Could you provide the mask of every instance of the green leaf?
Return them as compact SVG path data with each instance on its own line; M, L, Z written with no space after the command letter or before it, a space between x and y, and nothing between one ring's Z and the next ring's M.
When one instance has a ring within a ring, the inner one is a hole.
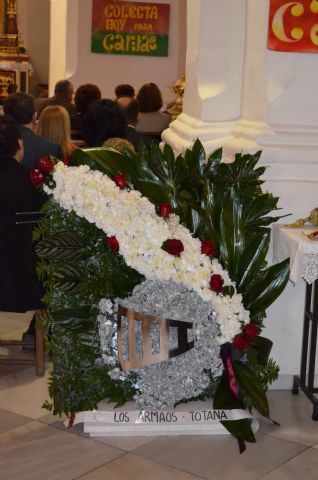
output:
M196 139L192 147L192 148L191 152L193 167L194 165L199 172L201 177L205 170L206 161L205 160L205 152L202 144L199 139Z
M251 340L250 345L256 350L258 363L263 366L266 366L269 360L269 356L272 348L273 342L270 340L266 338L261 336L258 336Z
M223 374L217 387L213 401L213 408L222 410L231 409L242 409L242 405L232 394L229 388L227 380L225 374ZM243 420L231 421L221 421L222 425L233 435L237 438L241 438L246 441L255 443L256 442L251 426L251 421L248 419L241 419Z
M242 219L242 206L234 190L233 190L229 196L228 194L224 200L220 221L220 234L219 238L220 250L220 257L223 263L226 267L233 281L237 279L237 273L239 262L245 247L245 240Z
M248 361L249 364L255 366L257 363L257 353L254 349L249 347L249 348L246 349L246 357Z
M170 203L170 199L165 188L160 184L153 181L145 180L139 180L138 183L139 191L145 196L153 203L156 205L163 203Z
M271 305L282 292L287 284L289 277L289 259L284 260L284 261L269 267L265 270L259 273L255 281L246 293L244 299L245 308L250 309L251 314L255 315L264 311Z
M233 368L241 389L245 391L249 396L252 400L254 406L264 417L269 417L269 409L265 391L263 387L260 383L255 373L251 368L240 361L233 360Z
M84 239L74 232L60 231L60 232L53 234L46 238L38 242L35 246L35 251L40 258L44 258L52 260L63 260L80 259L85 257L87 244Z
M278 198L269 193L263 193L258 196L250 199L250 201L246 204L245 209L245 214L247 226L253 226L261 224L263 221L263 217L272 211L277 209Z
M121 275L115 275L112 279L112 284L114 295L118 297L124 298L130 295L135 286L139 284L144 278L137 272L131 270L125 269L121 269Z
M133 181L136 180L135 172L127 156L112 149L102 148L93 148L89 149L79 150L75 151L72 157L72 165L78 165L87 164L92 169L101 171L111 178L119 173L125 174L128 177Z
M76 265L64 265L66 266L59 267L54 270L52 277L53 286L58 289L62 290L66 292L74 292L80 284L82 278L87 272L87 268Z
M80 331L84 332L91 329L93 324L95 323L95 318L92 319L90 316L91 312L91 306L82 306L84 307L64 309L52 312L51 311L51 315L54 321L61 326L66 329L80 332Z
M245 287L251 284L255 278L256 273L263 267L268 250L269 246L270 235L269 231L263 230L260 234L256 234L247 244L244 253L239 260L238 269L238 273L237 277L238 279L237 286L240 291L244 291Z
M223 151L222 148L220 148L210 154L208 158L204 172L204 176L215 170L220 166L222 158Z

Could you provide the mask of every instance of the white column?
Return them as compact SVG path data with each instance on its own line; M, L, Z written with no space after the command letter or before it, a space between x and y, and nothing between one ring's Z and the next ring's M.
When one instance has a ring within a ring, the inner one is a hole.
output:
M78 11L79 7L78 0L51 0L50 19L50 58L49 81L49 87L50 95L53 94L54 87L57 81L67 79L73 75L77 69L78 37Z
M263 150L262 161L271 167L266 173L268 188L282 198L283 206L296 217L303 216L305 208L314 208L317 202L318 162L318 96L316 92L316 79L318 75L318 54L281 52L267 50L267 42L270 0L188 0L187 25L186 85L183 112L163 134L163 140L173 146L176 152L180 152L191 145L197 137L201 140L207 152L223 147L225 158L231 159L236 152ZM302 2L286 0L289 10ZM299 191L302 201L295 200L295 191ZM311 4L308 0L306 9Z
M243 71L243 64L245 45L245 19L246 15L245 0L188 0L187 27L186 87L184 101L184 111L163 135L164 141L173 145L176 150L180 151L191 144L195 138L199 137L210 150L224 144L225 140L229 138L236 121L241 115L241 98Z

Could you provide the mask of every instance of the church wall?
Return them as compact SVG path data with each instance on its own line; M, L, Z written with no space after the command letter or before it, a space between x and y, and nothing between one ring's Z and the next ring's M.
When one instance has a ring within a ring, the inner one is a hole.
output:
M165 102L169 102L174 96L170 89L170 85L185 72L186 16L186 0L152 0L148 3L170 3L169 57L151 57L124 55L109 55L90 52L92 11L91 2L86 0L68 0L67 4L61 0L56 0L52 4L52 19L51 28L55 29L61 21L59 8L67 8L66 31L66 48L62 49L63 39L58 39L56 34L51 30L51 46L57 40L60 46L54 50L51 49L51 63L50 86L51 92L56 81L60 79L64 73L73 83L75 88L84 83L96 83L101 89L104 97L114 97L114 87L120 83L131 83L137 91L144 83L152 82L157 83L162 91ZM56 65L61 62L60 53L63 49L66 53L64 65Z
M17 0L18 22L26 45L29 51L34 72L31 78L31 93L36 93L36 84L41 83L49 83L51 94L56 82L62 78L70 78L76 87L83 83L95 83L101 88L103 96L112 98L115 86L119 83L131 83L137 91L141 85L148 82L154 82L158 84L162 91L166 104L175 97L169 86L185 72L186 38L186 0L149 0L149 3L170 3L169 57L148 57L124 55L107 55L90 52L91 28L91 1L85 0ZM50 15L52 15L52 21L50 26Z
M30 54L30 60L34 71L30 81L31 93L37 93L35 88L38 83L48 83L49 69L49 44L50 0L17 0L18 24L21 31L26 46Z

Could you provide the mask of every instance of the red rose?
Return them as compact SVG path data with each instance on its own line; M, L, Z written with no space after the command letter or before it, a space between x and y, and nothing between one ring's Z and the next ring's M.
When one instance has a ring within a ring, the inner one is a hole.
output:
M43 184L45 181L45 175L37 169L34 169L29 172L29 176L30 180L34 186L38 186Z
M217 253L215 245L211 240L205 240L201 242L201 253L206 255L216 257L217 255Z
M210 289L215 292L217 293L221 293L224 291L223 282L221 275L217 274L213 274L210 279Z
M170 204L168 203L164 203L159 205L158 212L161 217L169 217L170 213L171 215L172 208Z
M108 246L113 252L117 252L119 249L119 243L115 236L111 236L106 238L106 242Z
M248 324L244 326L243 331L244 335L249 339L253 339L254 338L259 334L260 330L258 326L256 325L250 324Z
M63 161L64 164L68 166L69 164L70 166L70 160L69 156L64 156Z
M182 242L180 240L174 239L168 239L165 243L164 245L164 249L170 254L174 256L180 256L181 252L184 251L184 247Z
M234 348L237 349L242 350L246 349L249 345L249 341L244 337L241 335L237 335L234 337L233 344Z
M54 164L50 157L48 156L41 156L37 161L37 166L39 170L43 173L49 173L53 171L54 169Z
M126 176L122 174L118 174L113 177L113 179L116 184L120 189L124 189L126 187L127 181Z

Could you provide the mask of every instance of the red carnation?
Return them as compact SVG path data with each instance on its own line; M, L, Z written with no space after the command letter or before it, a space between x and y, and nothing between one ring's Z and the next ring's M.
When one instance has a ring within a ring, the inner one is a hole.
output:
M244 337L241 335L237 335L234 337L233 344L234 348L237 349L242 350L246 349L249 345L249 341Z
M158 208L158 212L161 217L169 217L169 214L170 216L172 210L172 206L168 203L161 203Z
M221 293L224 291L223 282L221 275L217 274L213 274L210 279L210 289L215 292L217 293Z
M29 172L29 176L30 180L34 186L38 186L43 184L45 181L45 175L37 169L34 169Z
M106 238L106 242L108 246L113 252L117 252L119 249L119 243L115 236L111 236Z
M54 169L54 164L50 157L51 156L41 156L37 161L37 166L38 168L41 172L46 174L52 172Z
M68 166L69 164L70 166L70 160L69 156L64 156L63 161L64 164Z
M215 245L211 240L203 240L201 243L201 253L206 255L216 257L217 255L217 253Z
M254 338L259 334L260 330L258 326L256 325L250 324L248 324L244 326L243 331L244 335L249 339L253 339Z
M180 240L174 239L168 239L165 243L164 245L164 249L170 254L174 256L180 256L181 252L184 251L184 247L182 242Z
M113 177L113 179L116 184L120 189L124 189L126 187L127 181L127 180L126 176L122 174L118 174Z

